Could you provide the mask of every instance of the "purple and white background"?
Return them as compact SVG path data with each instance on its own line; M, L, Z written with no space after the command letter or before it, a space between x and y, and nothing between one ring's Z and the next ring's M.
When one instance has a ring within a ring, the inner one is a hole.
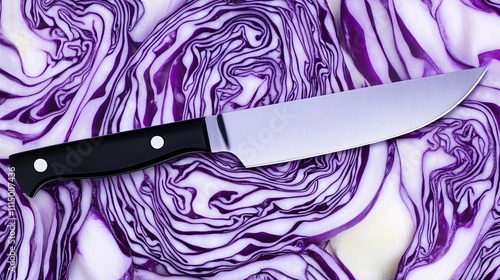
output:
M195 1L125 0L2 0L0 12L0 279L493 279L500 278L499 124L500 120L500 3L496 0L252 0L199 0ZM327 94L358 88L473 68L487 65L488 71L478 87L461 105L439 121L403 137L361 148L277 165L247 169L231 154L196 154L177 158L144 170L114 177L48 183L34 198L28 198L17 186L7 158L10 154L51 144Z

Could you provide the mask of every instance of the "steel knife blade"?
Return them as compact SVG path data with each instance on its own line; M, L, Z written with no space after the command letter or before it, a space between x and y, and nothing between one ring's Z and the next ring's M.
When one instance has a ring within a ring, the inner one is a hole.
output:
M418 129L442 117L465 99L478 83L487 70L483 67L388 84L363 88L354 90L205 117L64 143L13 154L9 157L11 166L15 168L16 180L24 192L33 197L44 183L56 179L101 177L121 174L145 168L181 154L193 152L228 152L234 154L248 168L307 158L367 145L399 136Z

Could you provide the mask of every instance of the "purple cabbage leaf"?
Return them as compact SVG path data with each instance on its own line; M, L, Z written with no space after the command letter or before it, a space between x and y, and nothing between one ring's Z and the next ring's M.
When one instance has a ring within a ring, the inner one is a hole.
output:
M499 166L500 76L499 4L494 1L469 0L415 1L231 0L161 1L2 1L0 12L0 254L1 279L367 279L499 279ZM231 154L192 154L179 157L143 170L114 177L50 182L33 198L26 197L15 183L7 156L13 153L50 144L317 96L363 87L461 70L479 66L488 66L488 73L468 99L445 117L417 131L398 138L368 146L302 160L247 169Z

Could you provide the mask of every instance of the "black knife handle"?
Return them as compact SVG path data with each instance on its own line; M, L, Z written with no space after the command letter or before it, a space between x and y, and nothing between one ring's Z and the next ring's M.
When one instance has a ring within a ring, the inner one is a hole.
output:
M206 152L210 151L205 119L200 118L178 122L129 131L60 144L14 154L9 157L11 166L15 168L16 179L22 190L32 198L42 185L50 180L69 178L85 178L109 176L130 172L148 167L184 153L197 152Z

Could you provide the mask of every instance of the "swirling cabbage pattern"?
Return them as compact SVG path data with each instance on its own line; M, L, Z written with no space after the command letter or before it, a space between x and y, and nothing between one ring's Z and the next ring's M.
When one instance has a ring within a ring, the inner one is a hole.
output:
M435 123L407 137L427 142L426 149L423 153L420 173L423 178L422 185L415 184L413 179L403 186L407 194L417 227L415 237L400 262L398 279L406 279L412 275L412 270L434 263L439 263L443 266L459 265L448 260L455 258L466 261L468 257L465 253L460 259L453 255L467 248L471 253L478 249L471 240L482 239L484 227L495 220L491 215L499 188L499 176L498 163L500 158L498 138L498 121L490 108L478 102L469 101L464 103L446 118ZM495 105L492 109L499 110Z
M106 133L136 128L330 93L353 87L345 68L335 34L326 31L335 29L325 7L313 1L263 1L259 6L252 2L194 1L188 3L161 22L131 57L129 65L116 85L102 129ZM170 274L192 274L210 276L279 252L297 252L304 236L295 228L315 215L319 221L343 207L356 190L356 180L343 181L341 174L363 170L360 158L368 151L353 151L341 155L324 157L253 170L244 170L236 158L226 155L203 155L183 157L146 171L102 181L100 192L100 208L116 232L124 232L125 244L137 244L129 253L138 261L149 259L141 265L160 274L165 271ZM305 29L304 22L308 22L311 27ZM329 178L318 184L321 177ZM281 226L274 228L277 219ZM318 15L324 17L323 21L318 20Z
M478 65L489 66L487 75L482 82L486 87L479 87L469 99L442 120L406 137L397 145L402 148L406 140L410 142L419 160L402 159L403 199L411 211L416 227L415 236L399 264L397 279L419 279L437 275L435 269L438 265L444 278L459 279L498 279L496 260L497 219L499 170L498 124L499 84L494 77L498 71L497 56L500 45L491 35L490 29L498 27L499 19L489 15L499 8L493 1L430 1L409 3L400 1L369 1L364 3L345 1L341 4L343 29L346 37L344 44L368 84L377 84L452 71ZM464 31L446 17L459 14L458 20L471 26L478 24L489 27L481 30L471 27L475 34L470 37L460 36Z
M59 1L55 2L37 1L27 1L21 11L9 6L2 14L2 19L8 18L3 23L2 33L4 38L1 50L4 57L2 63L0 97L3 109L0 118L0 133L23 143L33 141L62 142L70 138L96 135L98 131L88 130L89 115L95 114L95 108L111 92L104 90L106 84L115 79L119 69L123 68L129 55L127 50L130 43L126 35L129 29L133 28L141 13L141 4L137 2L111 2L98 5L91 1L85 2ZM55 135L52 131L64 131ZM18 12L20 19L14 19Z
M334 31L333 21L324 4L314 1L262 1L257 5L250 1L191 1L161 22L137 50L122 77L115 86L114 96L110 100L109 109L104 120L104 132L113 132L209 115L342 91L353 87Z
M414 237L399 262L396 279L424 278L438 264L450 279L498 279L499 167L499 83L491 77L498 74L498 46L492 35L494 24L481 25L489 32L470 32L483 44L469 45L445 18L461 9L466 22L494 23L499 4L494 1L425 1L402 4L398 1L341 1L339 21L335 22L327 2L312 0L224 0L171 1L163 7L151 6L153 1L2 1L0 12L0 140L7 145L0 147L0 200L6 202L13 193L18 199L13 210L0 202L0 244L10 244L9 212L17 216L14 247L17 254L16 274L8 274L6 279L65 279L78 272L82 259L90 261L88 241L90 220L113 239L113 256L120 255L120 269L107 267L117 278L250 279L354 279L356 274L336 255L326 250L329 239L359 223L369 214L384 186L397 176L400 198L406 205L415 226ZM141 171L107 178L49 183L33 200L9 188L8 155L16 151L89 136L99 135L333 93L364 85L373 85L489 64L491 74L466 102L438 122L396 140L319 157L247 170L231 154L199 154L180 157ZM7 271L9 246L0 246L0 270Z

